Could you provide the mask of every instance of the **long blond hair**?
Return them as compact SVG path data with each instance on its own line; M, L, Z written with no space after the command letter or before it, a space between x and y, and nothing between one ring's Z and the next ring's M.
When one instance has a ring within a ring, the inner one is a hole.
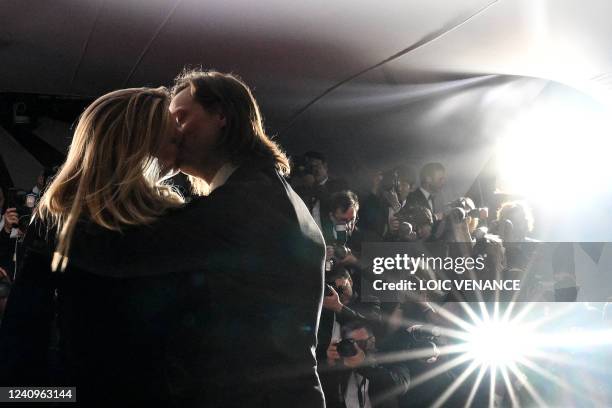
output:
M65 163L42 197L33 216L42 220L46 225L57 229L57 244L52 262L52 270L65 270L76 224L81 219L87 220L107 229L119 231L125 226L151 223L167 209L180 206L183 199L170 187L159 184L160 167L153 155L159 149L164 133L169 131L171 124L168 113L169 93L165 88L134 88L115 91L102 96L89 105L79 119Z

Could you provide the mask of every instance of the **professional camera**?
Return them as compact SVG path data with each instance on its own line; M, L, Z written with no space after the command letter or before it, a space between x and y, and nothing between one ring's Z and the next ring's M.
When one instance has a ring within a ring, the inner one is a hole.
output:
M418 238L417 234L413 229L412 224L408 223L410 222L403 221L401 223L400 221L400 226L398 232L398 237L399 241L413 241L417 239Z
M334 290L339 296L341 296L343 292L343 288L339 287L334 283L326 283L325 286L324 291L324 295L327 296L331 296L333 293Z
M7 208L15 208L19 217L19 221L16 227L22 231L25 231L28 225L34 208L36 204L36 196L33 194L29 194L24 190L13 188L9 188L7 196Z
M333 245L334 251L333 259L334 258L338 260L341 260L345 258L349 255L351 254L351 249L344 245L335 244Z
M463 222L467 217L467 213L463 208L459 207L451 207L445 214L445 218L454 224L457 224Z
M449 203L448 205L451 209L447 213L451 218L457 222L460 222L464 220L468 217L480 219L481 221L485 221L488 216L488 207L475 207L473 201L468 197L461 197ZM462 210L461 212L458 210Z
M420 324L415 325L411 326L406 331L411 334L415 342L429 341L433 341L441 335L441 329L437 326L428 325Z
M428 208L416 206L405 206L396 216L400 222L400 228L398 232L398 240L404 242L416 241L418 239L428 239L433 223L433 216L431 212Z
M382 174L381 187L382 191L388 191L392 192L399 193L399 175L396 169L387 171Z
M397 170L392 170L383 173L381 184L382 195L386 201L388 206L395 212L399 211L401 209L401 205L398 198L400 190L400 184L399 175Z
M410 348L414 350L423 350L423 355L420 361L430 364L436 362L438 357L440 356L440 352L436 344L436 340L441 334L441 330L438 326L424 325L414 325L407 328L406 331L409 340Z
M334 227L336 235L336 241L330 244L333 248L333 255L331 259L327 260L325 268L326 272L328 272L332 270L335 263L342 260L351 254L351 250L346 245L348 238L348 233L346 224L336 224Z
M331 259L326 260L325 271L330 272L334 267L337 262L342 260L352 253L352 251L346 245L342 245L337 243L329 245L333 247L333 255Z
M338 354L343 358L356 356L358 352L356 345L356 341L354 339L347 338L343 339L336 345Z

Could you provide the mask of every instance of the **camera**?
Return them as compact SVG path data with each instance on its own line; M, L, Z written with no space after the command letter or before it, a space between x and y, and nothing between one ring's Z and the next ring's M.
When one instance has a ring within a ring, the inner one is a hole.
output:
M345 245L348 240L348 233L346 224L336 224L334 227L336 235L336 241L330 245L333 249L333 255L331 259L326 260L325 270L328 272L332 270L336 262L345 258L351 254L351 250Z
M399 193L399 182L400 184L399 175L396 169L395 170L387 171L383 173L381 183L381 189L384 191Z
M417 343L425 341L433 341L441 335L441 329L437 326L419 324L411 326L406 331L411 334L413 339Z
M358 352L356 345L356 343L354 339L347 338L342 340L336 344L338 354L343 358L356 356Z
M448 206L451 208L448 213L453 217L459 222L464 220L468 217L475 218L479 219L484 218L484 214L488 214L488 207L475 207L473 201L468 197L461 197L449 203ZM462 210L462 213L461 213L457 210ZM486 221L486 219L482 219L482 221Z
M438 326L424 325L414 325L406 328L406 333L408 336L408 340L411 349L423 351L423 354L420 360L425 363L430 364L436 362L440 355L440 351L436 344L436 340L441 334L441 330Z
M19 218L18 225L14 226L24 232L28 225L36 203L36 197L34 194L30 194L23 190L15 188L9 188L7 196L7 208L15 208Z
M463 208L459 207L453 207L446 212L445 217L448 220L454 224L458 224L462 222L467 218L467 214L469 214Z
M347 257L351 252L350 248L344 245L340 245L336 244L334 246L333 244L334 253L333 257L336 259L341 260Z
M333 255L331 259L326 260L325 269L326 272L330 272L334 267L337 262L342 260L352 253L350 249L344 245L334 244L330 246L332 246L334 251Z
M400 182L398 172L394 170L383 173L381 184L382 195L386 201L388 206L395 212L397 212L401 209L401 205L398 198L400 190Z
M399 211L396 216L400 222L400 226L397 239L403 242L410 242L415 241L418 239L424 239L428 238L426 227L429 227L429 232L433 223L433 216L431 212L428 208L416 206L406 206Z
M334 283L326 283L325 285L324 292L325 296L330 296L332 295L334 290L338 295L338 296L342 296L343 290Z

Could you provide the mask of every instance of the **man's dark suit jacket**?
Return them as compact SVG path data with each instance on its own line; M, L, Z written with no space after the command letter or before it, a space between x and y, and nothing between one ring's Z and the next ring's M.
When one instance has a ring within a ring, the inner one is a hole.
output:
M361 202L359 214L359 228L364 232L367 237L367 241L374 242L379 242L383 240L389 217L389 206L382 197L376 194L368 193Z
M121 234L83 223L77 227L67 271L52 273L49 268L54 239L39 225L32 225L26 237L27 250L22 270L13 288L0 332L0 385L30 385L55 384L77 387L77 398L82 406L138 406L143 405L189 407L324 407L314 353L323 289L324 247L322 237L308 210L282 177L271 166L261 167L242 165L226 182L209 196L194 201L184 208L169 213L150 226L126 228ZM55 302L59 335L59 363L51 374L48 369Z

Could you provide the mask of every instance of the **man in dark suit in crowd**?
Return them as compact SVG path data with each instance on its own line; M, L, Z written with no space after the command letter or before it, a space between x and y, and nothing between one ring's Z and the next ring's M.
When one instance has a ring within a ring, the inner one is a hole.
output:
M434 203L435 197L442 189L446 183L446 171L442 163L432 162L424 165L420 172L420 187L408 195L407 202L408 206L419 206L427 208L434 214L435 218L439 220L441 218L440 209L436 207Z
M348 189L348 183L342 179L330 179L328 172L328 162L326 157L322 153L314 151L309 151L304 154L304 158L306 162L308 170L314 178L314 182L308 196L304 200L309 208L318 226L322 229L326 216L322 207L332 194L336 192Z
M369 241L395 240L400 228L400 222L397 217L397 213L407 206L407 198L416 182L416 178L413 169L408 166L403 165L395 168L382 174L382 179L378 191L370 194L366 197L361 214L359 226Z
M319 382L314 352L323 291L324 242L320 232L304 203L283 178L290 171L287 158L278 146L266 136L257 104L247 86L234 76L217 72L196 71L184 72L176 81L170 111L182 139L178 160L181 170L190 175L194 186L207 195L189 204L207 233L201 240L201 252L193 254L194 259L205 259L208 299L201 299L211 307L207 342L209 353L194 360L194 364L206 365L209 376L202 380L202 407L324 407L324 401Z
M348 269L355 284L356 289L360 291L362 273L364 265L360 262L361 247L365 239L362 233L356 226L359 210L359 202L356 194L348 190L344 190L332 194L321 206L324 215L321 219L321 228L326 244L326 275L333 266L342 266Z

